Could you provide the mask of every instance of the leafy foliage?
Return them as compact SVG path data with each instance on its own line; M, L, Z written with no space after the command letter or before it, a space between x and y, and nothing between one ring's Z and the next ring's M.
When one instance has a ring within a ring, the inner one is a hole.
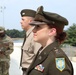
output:
M76 24L73 24L73 25L69 27L66 31L66 32L68 36L67 40L64 42L73 46L76 46Z
M9 28L6 32L6 34L12 38L23 38L25 33L25 31L20 31L15 29L9 30Z

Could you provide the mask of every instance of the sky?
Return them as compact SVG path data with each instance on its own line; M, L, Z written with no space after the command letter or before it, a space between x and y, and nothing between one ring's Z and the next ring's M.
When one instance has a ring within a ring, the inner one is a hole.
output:
M38 7L42 5L44 7L44 11L53 12L59 14L64 17L68 19L69 23L66 27L65 25L65 29L66 29L73 25L74 22L76 25L76 9L75 11L76 7L76 0L0 0L0 26L6 27L4 28L7 29L13 29L22 30L21 25L20 23L21 19L20 11L23 9L30 9L37 10Z

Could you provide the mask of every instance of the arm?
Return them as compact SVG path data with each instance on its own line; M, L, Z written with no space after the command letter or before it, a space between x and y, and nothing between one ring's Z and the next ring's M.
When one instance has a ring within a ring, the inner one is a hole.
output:
M49 74L47 75L72 75L72 67L70 63L69 65L67 59L63 58L66 60L63 60L59 65L55 59L52 64L53 65L49 64ZM56 59L59 61L61 60ZM69 62L70 62L70 61L69 60ZM61 66L62 65L64 66Z
M13 51L13 45L14 47L13 42L9 42L9 44L7 48L6 49L8 50L5 50L5 54L8 55L10 55Z
M0 41L0 52L4 54L4 55L8 55L12 53L13 51L13 45L14 47L12 39L10 37L6 36L1 40L3 41Z

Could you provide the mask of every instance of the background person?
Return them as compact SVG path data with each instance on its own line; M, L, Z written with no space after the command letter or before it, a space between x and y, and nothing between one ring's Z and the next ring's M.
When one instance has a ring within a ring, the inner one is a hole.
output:
M34 43L33 36L33 32L32 31L34 27L29 25L30 22L34 20L35 14L36 12L34 10L28 9L24 9L22 10L21 11L21 19L22 17L20 24L21 22L21 25L22 29L26 31L26 33L22 47L21 54L21 59L20 66L22 67L23 75L25 75L25 73L27 69L30 65L36 54L41 45L35 42Z
M66 36L66 33L64 32L63 31L65 25L68 25L68 23L67 19L55 13L47 12L43 11L43 7L42 6L38 8L35 18L35 20L29 24L36 26L35 27L33 30L34 36L34 41L35 41L41 44L42 46L39 50L34 60L31 65L27 71L27 74L25 75L73 75L73 68L72 64L66 55L60 47L59 47L60 45L64 40Z
M12 39L8 36L7 36L4 28L0 26L0 75L9 75L9 71L10 63L10 55L13 51L13 43Z

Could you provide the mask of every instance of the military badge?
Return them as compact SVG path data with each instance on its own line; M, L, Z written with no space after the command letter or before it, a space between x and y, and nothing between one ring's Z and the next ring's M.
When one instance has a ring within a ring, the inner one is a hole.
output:
M42 72L44 71L44 66L43 68L42 64L40 64L36 66L35 69Z
M55 59L56 63L56 68L60 70L61 71L63 71L65 67L65 58L57 58Z
M22 13L22 15L25 15L25 13Z

